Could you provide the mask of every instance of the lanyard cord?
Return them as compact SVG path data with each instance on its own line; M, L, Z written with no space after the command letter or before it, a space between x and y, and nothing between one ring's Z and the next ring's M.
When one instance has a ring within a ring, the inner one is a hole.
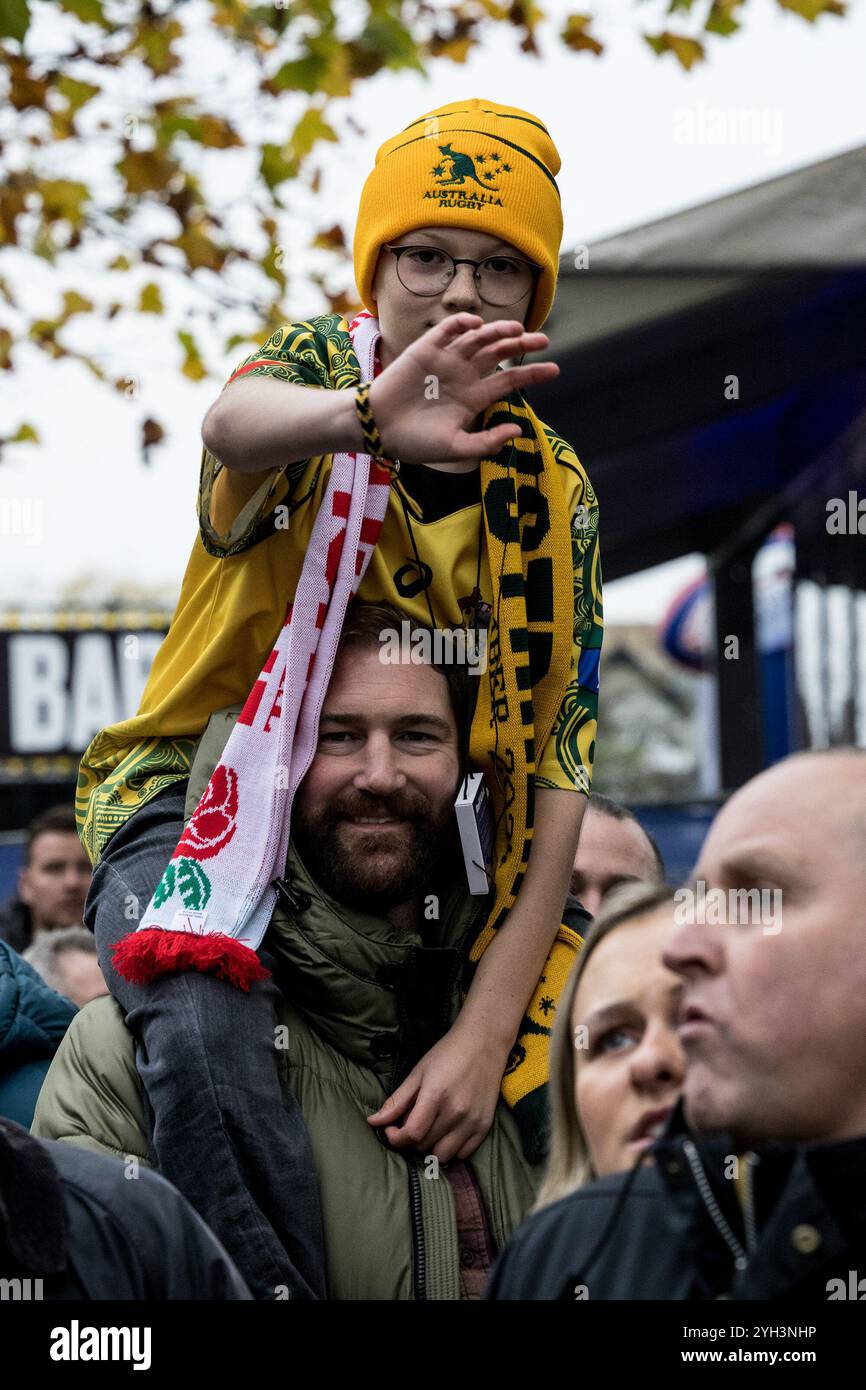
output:
M472 597L475 601L474 612L476 632L478 628L478 606L481 600L480 583L484 517L482 500L478 540L475 585ZM425 567L421 559L413 528L409 509L403 491L398 489L407 529L419 577L423 579ZM429 594L429 585L425 585L424 592L432 630L437 626ZM467 629L470 624L466 621Z
M413 552L419 575L419 579L424 580L424 567L419 552L411 522L409 510L405 497L401 489L397 491L399 495ZM429 585L424 585L424 593L430 619L431 629L436 629L436 624L429 593Z
M469 769L469 746L475 705L478 691L476 686L474 693L467 697L465 727L458 731L460 740L459 753L461 772L461 786L465 787ZM478 609L480 602L480 584L484 515L482 499L479 529L476 574L474 615L476 638L478 638L479 622ZM415 537L410 514L402 488L397 487L415 560L420 578L424 578L424 569ZM425 586L424 593L430 619L431 630L437 628L429 593L429 586ZM467 632L470 625L466 619Z

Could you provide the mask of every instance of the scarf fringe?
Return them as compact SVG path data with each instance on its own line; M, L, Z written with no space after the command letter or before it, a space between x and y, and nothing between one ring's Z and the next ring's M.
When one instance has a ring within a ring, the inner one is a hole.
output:
M163 975L187 971L212 974L248 993L252 982L269 978L271 974L262 964L256 952L238 940L223 933L190 933L157 928L145 928L131 933L114 943L112 950L114 968L123 978L136 985L146 985Z

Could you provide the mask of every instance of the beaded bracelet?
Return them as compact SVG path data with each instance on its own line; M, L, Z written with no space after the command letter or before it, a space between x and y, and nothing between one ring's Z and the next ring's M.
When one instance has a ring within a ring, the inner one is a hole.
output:
M354 395L354 404L362 429L365 452L380 462L385 462L383 455L383 444L369 402L369 393L372 382L367 382L358 386ZM391 462L391 471L395 474L399 472L400 460L396 459Z

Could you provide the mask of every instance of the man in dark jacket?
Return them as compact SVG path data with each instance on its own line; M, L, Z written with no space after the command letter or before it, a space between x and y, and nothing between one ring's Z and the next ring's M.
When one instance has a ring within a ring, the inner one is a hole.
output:
M0 1114L26 1127L30 1126L39 1091L51 1061L76 1011L73 1003L50 988L30 965L0 940Z
M678 892L665 963L685 980L679 1031L689 1062L683 1100L652 1152L652 1164L594 1182L540 1212L524 1225L496 1266L486 1296L498 1299L833 1299L855 1297L866 1262L866 956L861 907L866 897L866 750L841 749L793 756L744 786L719 813L704 846L692 886Z
M16 1124L0 1118L0 1278L5 1299L83 1300L250 1299L251 1295L227 1253L181 1195L157 1174L65 1144L37 1140Z

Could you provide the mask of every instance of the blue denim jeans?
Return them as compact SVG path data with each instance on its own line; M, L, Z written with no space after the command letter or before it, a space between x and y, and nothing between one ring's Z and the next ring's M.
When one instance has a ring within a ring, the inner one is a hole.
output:
M186 781L177 782L151 799L112 835L92 879L83 920L95 935L99 961L112 994L122 1008L136 1044L136 1064L144 1088L150 1144L158 1170L182 1192L231 1254L256 1298L324 1299L325 1273L320 1200L310 1137L297 1100L279 1076L275 1038L279 992L272 978L254 983L248 994L211 975L189 972L160 978L145 987L131 984L113 970L110 946L136 927L183 831ZM259 949L260 959L271 969L266 950Z

